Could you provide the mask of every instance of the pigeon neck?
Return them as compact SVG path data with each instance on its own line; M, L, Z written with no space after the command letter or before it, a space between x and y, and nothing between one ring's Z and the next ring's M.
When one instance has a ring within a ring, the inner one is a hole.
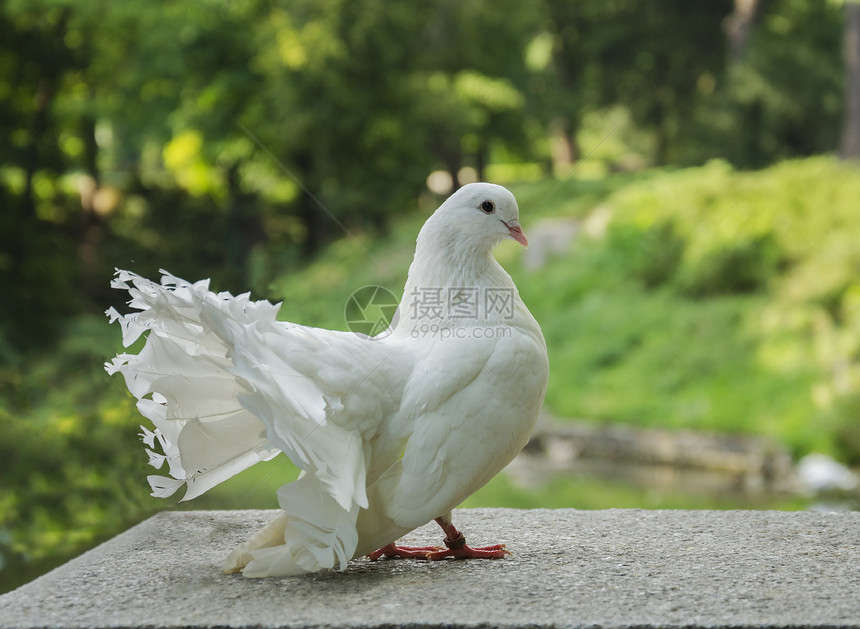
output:
M418 238L414 260L410 267L407 282L407 288L418 286L439 288L506 285L510 282L510 278L498 263L485 243L472 243L464 242L460 234L450 233L446 237L429 239Z
M413 338L436 338L433 334L454 334L453 330L473 327L509 324L519 300L511 278L498 263L486 245L467 248L453 238L448 241L436 238L425 241L419 238L414 259L410 268L399 310L399 322L397 326L397 336Z

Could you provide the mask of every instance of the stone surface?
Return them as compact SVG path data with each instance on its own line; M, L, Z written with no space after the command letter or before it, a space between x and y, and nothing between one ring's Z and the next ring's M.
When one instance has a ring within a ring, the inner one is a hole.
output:
M789 627L860 626L860 513L656 511L494 510L456 510L454 518L472 544L506 542L513 555L503 560L425 562L416 560L352 561L346 573L332 572L288 578L256 580L220 573L219 565L226 553L274 515L267 511L164 512L29 584L0 597L0 627L409 627L442 625L450 627ZM410 543L439 543L440 531L432 524L405 538Z

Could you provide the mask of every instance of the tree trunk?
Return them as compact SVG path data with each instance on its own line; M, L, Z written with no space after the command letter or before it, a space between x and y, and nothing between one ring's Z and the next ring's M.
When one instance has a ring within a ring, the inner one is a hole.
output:
M22 215L26 217L35 217L34 178L41 165L43 137L48 128L50 111L55 93L56 84L54 78L43 78L39 83L35 99L36 105L30 129L31 141L26 150L24 159L25 171L25 180L24 189L21 200L23 210Z
M76 239L78 243L78 256L80 272L80 290L95 301L105 292L104 279L101 273L100 256L101 244L105 235L104 222L102 217L97 211L94 203L101 184L100 172L98 166L98 145L95 138L95 118L90 112L81 117L81 131L84 141L84 165L91 184L86 188L81 187L81 202L82 210L76 229Z
M731 65L741 62L745 56L748 45L751 30L759 4L759 0L734 0L734 10L725 20L723 24L724 30L728 39L729 61Z
M453 184L453 188L456 189L460 187L458 176L460 170L463 166L463 159L461 150L458 148L448 147L448 149L443 152L442 157L446 168L450 174Z
M320 212L314 201L308 193L298 195L296 213L306 231L302 245L302 256L306 259L310 259L318 252L325 240L324 227L320 218ZM313 182L312 174L314 170L314 156L308 151L303 151L296 155L294 162L296 175L299 181Z
M843 39L843 53L845 72L844 110L841 141L840 146L840 158L845 159L860 159L860 1L846 1L844 5L845 19Z
M24 155L25 181L24 190L22 196L22 210L23 216L35 217L34 179L37 172L42 165L44 137L49 127L51 110L61 76L66 68L62 67L58 68L39 68L46 71L38 84L35 96L35 109L31 123L30 144ZM54 29L53 35L57 40L62 41L66 33L66 27L72 10L65 8Z
M551 125L551 149L552 169L556 175L566 173L579 158L579 148L577 143L575 126L569 117L557 117Z
M226 261L237 286L250 286L251 280L249 259L253 249L257 244L266 241L266 236L256 196L242 191L239 164L232 164L227 171L227 184L228 190L227 211L225 219L226 232L225 237Z
M475 156L475 167L477 179L478 182L486 181L485 175L486 169L489 159L489 148L487 142L482 138Z

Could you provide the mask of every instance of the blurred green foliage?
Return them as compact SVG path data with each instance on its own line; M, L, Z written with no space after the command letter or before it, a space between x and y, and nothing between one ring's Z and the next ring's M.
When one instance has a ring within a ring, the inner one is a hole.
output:
M115 265L153 276L160 266L189 279L211 276L215 287L285 300L283 316L299 323L344 329L343 308L349 295L363 284L401 288L419 226L440 199L426 191L425 180L434 169L512 184L527 228L542 216L598 226L536 272L521 267L514 244L498 249L550 341L552 368L548 405L559 416L762 433L784 440L799 454L815 448L860 461L858 170L825 157L788 161L757 172L738 171L835 149L845 81L840 52L843 20L839 2L771 0L743 20L731 0L594 2L490 0L299 0L286 4L257 0L178 0L168 3L92 0L0 0L0 332L0 591L163 506L147 496L145 457L134 432L138 416L121 380L106 378L100 364L117 349L117 331L109 329L99 312L125 298L106 288ZM296 473L280 458L226 483L192 506L275 506L270 489ZM536 504L499 479L472 503ZM566 506L572 493L555 487L536 495ZM608 505L641 505L631 491L619 488ZM601 506L600 496L584 491L580 506Z
M15 294L3 310L0 347L25 353L56 338L62 316L100 309L110 299L105 280L114 266L132 266L150 276L162 265L181 275L209 274L230 290L265 289L282 269L298 264L346 230L356 233L383 234L391 218L410 209L431 170L448 170L455 180L465 166L481 178L508 180L565 173L571 161L595 150L582 170L596 174L668 163L690 165L721 157L738 166L764 166L779 158L833 150L839 132L844 80L840 49L843 19L838 3L784 0L762 3L747 20L746 37L738 38L727 26L739 10L730 0L576 2L549 0L525 4L511 0L422 0L415 2L300 0L283 6L263 0L180 0L164 6L139 0L2 0L0 8L0 131L7 140L0 148L0 294ZM735 265L745 266L744 250L731 253Z
M857 213L860 178L857 168L826 157L786 162L757 173L737 172L721 161L703 167L648 176L607 196L600 208L611 215L608 231L602 238L581 238L569 258L555 260L533 276L516 274L521 293L540 320L553 351L548 404L561 415L649 424L772 434L802 453L817 448L857 462L858 416L846 408L860 391L860 275L860 218Z
M0 502L0 587L8 577L17 581L32 565L47 567L58 557L65 557L104 538L155 510L139 483L148 471L144 461L134 454L141 450L134 422L135 407L122 382L109 382L101 368L105 352L116 346L114 330L106 329L103 320L83 316L65 321L62 340L50 351L16 363L0 365L0 459L2 467Z

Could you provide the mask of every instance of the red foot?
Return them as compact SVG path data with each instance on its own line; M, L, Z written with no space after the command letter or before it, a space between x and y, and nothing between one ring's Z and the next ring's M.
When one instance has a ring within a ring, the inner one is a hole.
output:
M422 546L418 547L404 546L400 546L392 543L371 553L367 556L371 561L375 561L383 557L394 559L399 558L410 558L427 559L430 554L443 551L440 547L434 546Z
M382 557L395 558L412 558L432 560L439 560L447 558L462 559L500 559L511 553L501 544L473 548L466 545L464 535L454 527L449 516L435 518L435 520L447 535L444 540L447 550L434 546L411 547L401 546L392 543L366 556L373 562Z
M464 536L460 533L455 539L451 540L445 538L444 543L448 548L444 550L440 550L426 554L426 558L430 560L440 560L450 557L456 559L500 559L511 553L501 544L473 548L466 545Z

